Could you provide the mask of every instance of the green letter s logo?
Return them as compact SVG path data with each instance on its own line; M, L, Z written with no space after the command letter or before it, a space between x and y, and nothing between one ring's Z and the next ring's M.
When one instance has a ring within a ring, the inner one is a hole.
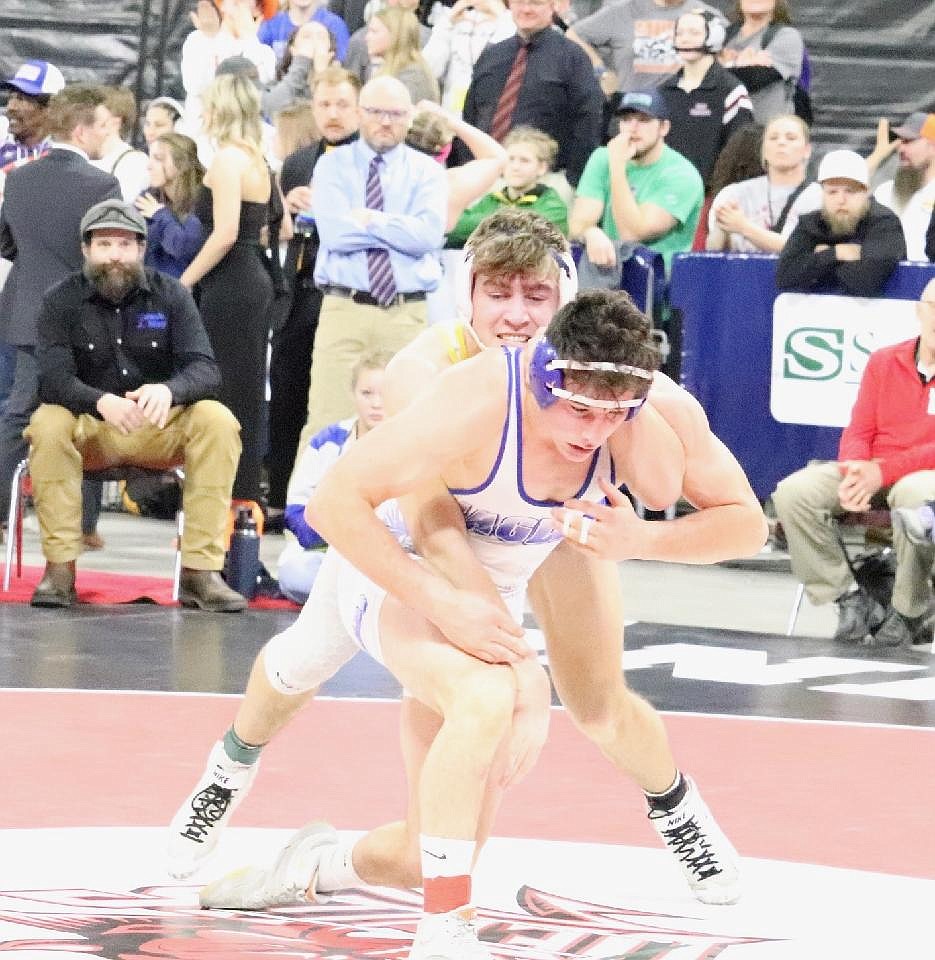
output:
M787 336L784 348L783 376L788 379L799 379L816 381L833 379L841 373L843 365L843 329L800 328L792 331Z

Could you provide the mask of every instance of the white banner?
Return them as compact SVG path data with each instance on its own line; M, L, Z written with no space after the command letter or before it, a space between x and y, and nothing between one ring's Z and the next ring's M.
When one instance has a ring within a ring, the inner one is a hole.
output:
M779 422L807 425L842 427L847 425L863 371L870 353L879 348L918 336L919 328L914 301L876 298L860 298L831 295L783 293L774 301L770 406L772 416Z

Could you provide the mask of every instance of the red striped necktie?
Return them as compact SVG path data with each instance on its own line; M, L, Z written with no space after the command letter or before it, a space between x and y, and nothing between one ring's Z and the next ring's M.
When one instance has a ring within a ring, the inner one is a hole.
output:
M512 119L517 103L520 89L522 85L527 67L528 53L528 43L520 39L520 45L514 61L497 104L489 132L495 140L501 141L510 130L512 123Z

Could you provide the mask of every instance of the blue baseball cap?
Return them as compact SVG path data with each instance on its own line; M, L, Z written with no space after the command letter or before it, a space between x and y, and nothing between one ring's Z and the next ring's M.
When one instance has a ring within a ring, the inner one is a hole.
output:
M23 63L16 72L13 77L3 81L3 85L14 88L29 96L52 96L62 91L65 86L65 80L60 70L55 66L45 61L37 60L30 60Z
M667 106L663 97L657 89L629 91L623 95L615 111L617 115L634 112L643 114L659 120L665 120L669 118Z

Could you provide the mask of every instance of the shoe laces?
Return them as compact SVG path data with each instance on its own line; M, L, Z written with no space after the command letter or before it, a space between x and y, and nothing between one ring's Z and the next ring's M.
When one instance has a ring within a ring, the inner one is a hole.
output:
M709 841L703 833L693 815L679 825L661 830L666 843L701 881L723 872Z
M192 815L181 832L181 836L198 843L202 844L213 826L222 819L230 806L235 791L213 784L195 794L191 802Z

